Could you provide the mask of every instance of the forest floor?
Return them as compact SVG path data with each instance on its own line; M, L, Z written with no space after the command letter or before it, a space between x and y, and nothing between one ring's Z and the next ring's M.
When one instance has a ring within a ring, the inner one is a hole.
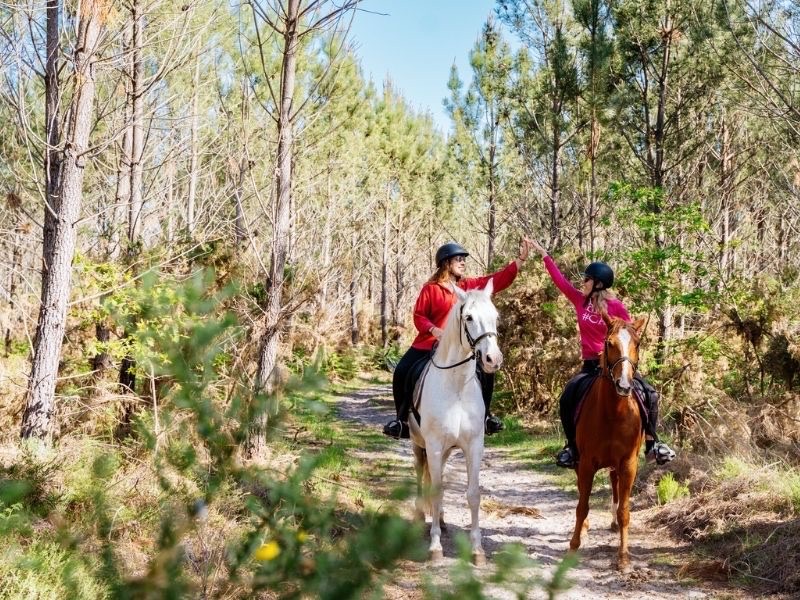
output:
M541 567L527 576L549 576L566 553L574 522L574 512L577 501L573 472L555 468L551 458L558 443L555 437L543 446L520 430L488 438L481 473L481 525L488 566L478 570L485 581L493 572L493 556L509 543L520 544ZM598 474L591 500L589 537L580 550L578 565L569 571L570 589L557 597L565 599L600 598L628 599L721 598L735 599L749 597L732 587L679 577L679 567L692 560L691 548L670 538L666 531L655 529L647 523L648 512L659 508L641 506L644 500L632 499L630 542L632 569L623 575L615 569L618 535L610 531L609 490L607 477ZM408 561L402 564L384 590L387 598L422 598L424 593L424 578L440 583L448 581L458 560L455 538L468 531L469 513L465 498L466 476L463 455L457 450L450 459L445 472L444 516L449 528L443 535L445 560L436 564ZM350 434L372 436L394 413L390 385L373 383L356 390L339 394L335 406L337 415ZM382 450L355 450L356 457L366 473L377 463L397 481L413 477L412 453L409 440L394 441L387 438ZM498 598L515 597L511 592L489 586L490 593ZM399 511L411 518L414 501L406 499ZM531 597L546 597L545 592L540 590Z

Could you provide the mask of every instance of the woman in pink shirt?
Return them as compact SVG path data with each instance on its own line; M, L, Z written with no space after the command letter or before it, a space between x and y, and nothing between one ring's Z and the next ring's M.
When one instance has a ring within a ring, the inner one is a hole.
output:
M557 465L571 469L577 465L578 457L575 445L575 410L581 397L588 389L589 379L599 374L599 359L603 349L608 328L600 315L604 311L611 317L617 317L627 321L632 320L623 303L609 292L614 280L613 270L605 263L593 262L585 270L581 289L575 288L563 275L545 249L537 241L531 241L533 248L542 255L545 267L556 286L575 307L580 336L583 365L581 371L568 382L560 399L560 416L567 440L565 447L557 456ZM648 460L654 460L661 464L671 461L676 455L665 443L658 441L656 430L659 394L637 371L635 378L642 390L648 414L645 428L646 438L645 449Z
M470 255L461 245L450 242L438 248L436 255L437 270L423 286L417 299L414 310L414 323L418 333L412 344L395 367L393 378L393 393L397 417L384 426L383 433L391 437L405 439L409 437L408 418L412 401L414 377L409 376L429 359L435 342L440 338L449 313L458 299L451 286L456 285L465 290L483 289L492 278L494 294L503 290L514 281L522 264L528 258L530 240L522 239L518 258L496 273L480 277L466 278L466 258ZM486 374L478 368L477 373L481 385L486 411L486 433L490 435L503 429L503 422L489 411L494 384L494 374Z

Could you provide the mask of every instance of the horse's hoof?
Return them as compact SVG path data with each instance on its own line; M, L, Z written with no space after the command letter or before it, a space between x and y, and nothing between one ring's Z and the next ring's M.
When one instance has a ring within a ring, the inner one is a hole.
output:
M414 519L416 522L424 524L426 521L426 516L424 512L419 511L415 511L414 515Z
M629 560L627 559L625 560L619 560L617 564L617 569L622 573L627 574L631 572L632 568Z
M487 561L484 551L475 551L472 555L472 562L474 566L478 567L482 567L486 566Z
M616 521L612 521L610 525L610 531L614 532L618 532L619 530L619 526L617 522Z
M569 545L570 551L576 551L580 548L581 542L580 538L578 538L577 542L575 539L571 540Z
M437 562L441 562L444 558L442 549L435 550L431 550L429 554L429 558L430 562L436 563Z

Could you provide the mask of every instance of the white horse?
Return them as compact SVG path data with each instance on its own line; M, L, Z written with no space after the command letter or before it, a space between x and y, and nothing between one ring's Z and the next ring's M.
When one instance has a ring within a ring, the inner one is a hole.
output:
M497 325L498 313L491 300L493 285L491 278L485 289L466 292L454 286L459 301L452 308L431 364L422 378L418 413L421 423L413 416L409 419L410 435L415 456L418 490L416 505L417 516L425 520L425 508L430 506L431 522L429 551L431 560L440 560L443 556L441 541L443 482L442 476L445 463L453 449L460 448L465 455L468 479L467 499L471 512L471 541L473 562L477 565L485 565L485 555L482 546L479 518L480 499L479 474L484 448L485 409L480 386L476 373L476 361L480 361L484 372L493 373L501 366L503 358L497 344ZM429 503L422 497L422 483L430 494Z

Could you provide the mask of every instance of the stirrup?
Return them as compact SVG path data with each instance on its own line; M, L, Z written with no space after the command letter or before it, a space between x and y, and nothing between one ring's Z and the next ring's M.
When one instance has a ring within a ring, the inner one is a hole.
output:
M491 415L485 418L485 434L490 436L503 430L504 428L504 423L497 416Z
M650 463L655 462L659 465L663 465L675 459L676 453L666 444L659 441L654 444L652 449L646 454L646 462Z
M386 424L383 429L383 434L396 439L409 439L409 431L408 424L398 419L394 419Z
M565 446L556 456L556 462L557 466L564 468L576 468L578 463L578 459L574 456L573 451L569 446Z

